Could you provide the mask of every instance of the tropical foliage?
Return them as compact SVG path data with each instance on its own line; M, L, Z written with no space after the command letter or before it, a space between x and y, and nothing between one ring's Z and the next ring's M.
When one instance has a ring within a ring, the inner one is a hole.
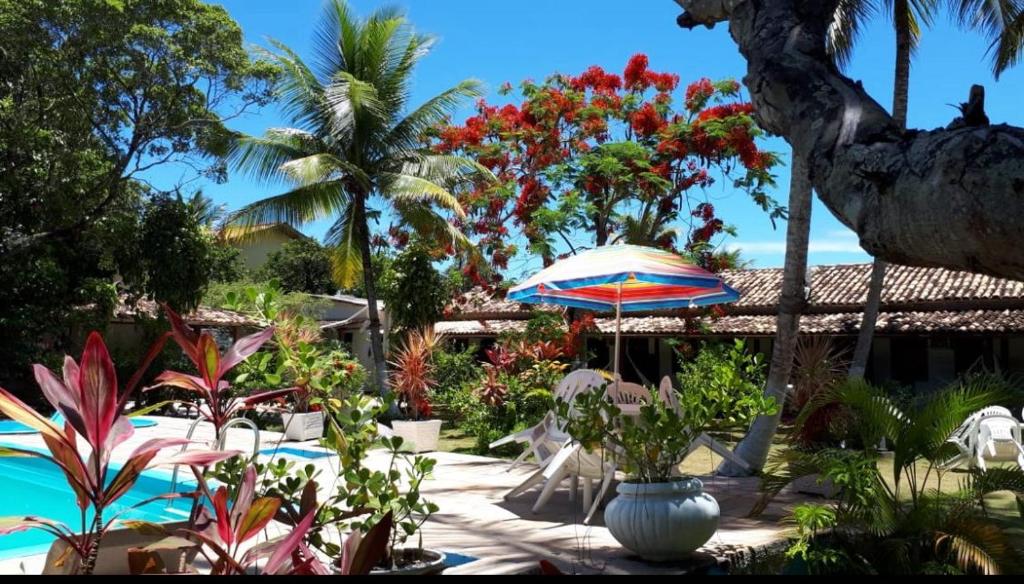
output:
M361 274L365 287L375 368L375 382L383 386L386 376L371 250L371 205L380 204L410 229L442 245L461 248L467 241L444 217L464 215L462 207L445 185L485 173L476 163L456 156L437 154L423 148L421 136L466 99L480 96L479 83L467 80L416 107L411 102L411 77L416 65L429 51L432 39L414 32L402 14L392 9L380 9L360 20L343 0L328 1L314 38L316 65L310 67L293 51L276 40L264 55L284 72L276 98L295 127L271 129L263 137L241 136L235 141L231 158L238 168L261 181L286 180L293 189L244 207L232 219L237 223L249 224L283 222L298 226L322 217L334 220L327 237L336 283L343 288L351 286Z
M431 415L430 392L437 384L434 370L433 355L436 348L443 340L443 336L435 333L431 328L408 333L403 344L393 357L392 383L398 402L398 407L404 418L410 420L418 420Z
M344 397L362 390L366 380L366 373L361 364L336 342L325 339L315 317L302 312L303 308L310 312L311 306L291 307L275 279L262 287L250 286L241 291L228 291L225 297L225 305L230 308L253 318L263 326L274 330L272 348L256 353L253 358L241 364L240 373L233 381L249 390L292 387L295 391L291 395L295 412L302 413L321 410L324 399Z
M315 240L302 238L298 240L287 242L269 256L266 262L256 275L257 279L263 281L278 281L283 292L300 292L310 294L333 294L339 289L332 278L329 251Z
M159 222L149 209L153 191L142 179L171 164L186 181L201 175L223 181L225 121L266 102L275 74L274 67L251 59L243 44L241 31L223 8L195 0L51 2L47 0L0 1L0 36L4 39L0 73L0 142L4 145L0 163L0 280L0 325L6 332L0 340L0 380L23 396L30 391L29 363L59 357L85 341L80 331L96 330L109 320L119 293L154 294L181 309L187 308L206 283L187 270L178 281L175 270L206 264L187 264L189 257L165 264L169 250L140 241L147 215L152 226ZM179 235L192 251L197 233L192 228L165 232L163 243ZM119 273L127 290L113 285Z
M956 448L946 440L969 415L1004 398L1008 386L999 378L980 376L963 380L928 397L912 409L900 409L885 393L856 378L830 389L808 404L796 423L804 424L816 409L839 403L853 416L849 429L865 447L861 450L825 449L814 452L793 449L782 452L767 469L762 487L766 496L759 508L797 478L816 475L820 483L830 482L837 495L834 504L797 509L795 519L803 530L791 553L805 562L807 571L836 573L853 572L892 574L938 573L998 573L1018 565L1019 558L1003 526L985 511L985 498L998 491L1022 492L1024 476L1019 469L1000 468L966 474L952 492L942 464L954 455ZM892 448L892 456L883 458L876 446L884 436ZM819 537L821 529L829 530L829 536Z
M275 334L275 329L271 327L238 340L231 348L222 355L214 337L206 331L198 333L185 323L177 313L165 305L165 313L171 325L171 336L198 372L198 376L180 372L166 371L156 378L156 387L167 386L185 390L193 394L194 404L200 415L214 426L216 439L220 439L224 426L240 412L256 405L285 397L294 392L295 388L279 389L242 397L232 396L230 383L224 377L233 369L254 353Z
M740 401L703 382L684 386L668 400L653 390L651 402L641 406L638 416L623 415L620 409L608 400L604 392L586 392L577 396L572 403L559 402L558 411L568 433L588 450L599 451L608 450L610 455L617 456L631 480L641 483L667 482L679 478L678 468L698 437L720 420L752 420L759 415L770 415L778 408L774 401L758 390Z
M40 364L33 368L40 389L52 407L64 417L62 428L0 387L0 413L24 424L41 433L49 454L28 448L0 447L0 455L34 457L44 459L59 468L75 496L75 502L81 511L82 523L77 530L42 517L7 517L0 519L0 535L31 529L43 530L64 542L77 557L80 573L90 574L94 567L102 538L130 507L120 510L111 517L104 513L129 491L146 468L158 465L184 465L204 466L238 455L237 451L186 451L163 459L155 460L160 451L166 448L188 444L189 440L182 438L154 438L136 447L115 473L110 467L112 452L133 435L134 429L125 413L125 404L134 392L151 360L163 347L165 338L161 338L151 349L138 371L120 392L113 364L102 338L95 331L89 337L79 363L66 356L62 380Z

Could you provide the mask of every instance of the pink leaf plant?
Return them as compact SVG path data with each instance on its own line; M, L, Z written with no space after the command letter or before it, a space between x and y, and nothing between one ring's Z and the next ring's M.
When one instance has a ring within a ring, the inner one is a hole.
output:
M298 389L292 388L270 391L243 397L231 397L230 383L223 378L228 372L260 349L274 335L275 329L271 327L239 340L222 356L213 336L206 332L196 332L176 313L169 307L164 305L165 312L171 324L171 336L199 372L198 376L179 372L167 371L158 376L154 387L169 386L184 389L192 393L195 398L193 403L203 417L213 425L218 439L225 424L242 410L287 396Z
M172 438L149 440L136 447L115 473L111 466L111 457L115 449L133 436L134 428L124 411L126 403L154 358L160 353L166 340L166 335L157 340L146 355L139 369L120 393L113 362L101 336L95 331L88 336L80 362L66 356L61 379L42 365L33 365L34 376L45 398L64 418L63 426L58 425L0 387L0 413L24 424L40 433L48 451L8 446L0 448L0 455L31 457L47 460L59 468L70 486L82 516L81 530L77 532L60 523L36 516L0 518L0 535L31 529L40 529L65 542L81 559L81 572L92 572L101 539L123 512L105 518L104 511L129 491L145 469L160 464L183 464L206 466L235 456L237 452L188 451L159 461L153 460L165 448L187 444L189 440ZM89 509L93 512L91 524L86 518Z

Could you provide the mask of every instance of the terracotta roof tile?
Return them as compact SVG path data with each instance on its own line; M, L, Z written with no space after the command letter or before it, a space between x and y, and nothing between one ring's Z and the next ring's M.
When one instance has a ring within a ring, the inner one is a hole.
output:
M890 265L886 275L882 298L882 310L927 310L1024 308L1024 282L938 268L924 268ZM809 271L811 290L809 312L859 312L866 301L871 269L871 264L813 266ZM726 271L722 275L723 279L742 294L740 301L727 307L731 315L754 314L774 314L781 290L782 268ZM470 320L484 318L528 318L532 307L504 300L501 296L477 289L454 301L448 311L450 320Z
M259 324L243 314L227 310L217 309L205 306L200 306L195 310L182 316L188 324L196 326L219 327L253 327ZM159 313L159 306L151 300L142 299L133 306L122 304L116 308L112 320L116 322L129 322L134 321L135 317L141 314L151 318L156 318Z
M881 334L945 332L980 333L1000 333L1024 331L1024 309L1003 310L881 312L875 330ZM775 334L775 315L731 315L714 319L704 319L702 323L710 335L770 336ZM862 314L857 312L844 313L805 314L801 319L801 334L854 334L859 330ZM523 320L474 321L448 321L437 323L436 330L451 336L471 337L494 336L509 330L522 331L527 323ZM687 332L686 321L679 317L642 316L622 318L622 333L626 335L656 336L661 335L681 335ZM615 319L600 318L595 323L604 335L613 335L615 330Z

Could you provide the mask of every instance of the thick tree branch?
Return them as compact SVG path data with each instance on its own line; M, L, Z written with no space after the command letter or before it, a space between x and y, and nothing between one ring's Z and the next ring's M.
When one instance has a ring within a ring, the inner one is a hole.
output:
M968 270L1024 280L1024 163L1024 129L1004 125L952 127L948 129L903 132L888 113L859 84L841 75L825 52L825 33L837 0L677 0L685 11L681 25L712 24L728 18L731 34L748 62L748 73L744 81L750 91L759 123L768 131L783 136L791 145L809 148L813 183L823 202L838 219L858 233L862 247L876 257L895 263Z

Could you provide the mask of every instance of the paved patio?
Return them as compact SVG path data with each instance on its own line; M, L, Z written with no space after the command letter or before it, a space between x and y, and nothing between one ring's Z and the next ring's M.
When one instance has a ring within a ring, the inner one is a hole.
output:
M709 543L690 560L679 564L654 564L643 562L618 545L597 516L592 526L582 526L582 505L569 501L568 487L557 493L539 515L530 510L539 491L535 489L507 503L502 495L519 483L534 470L528 465L507 473L508 461L451 453L432 453L438 463L432 480L425 483L423 494L441 509L425 526L423 537L426 546L479 559L447 571L452 574L494 573L521 573L535 571L539 559L549 559L564 571L578 573L637 574L683 573L701 570L755 551L783 545L788 527L780 522L786 508L798 499L792 495L783 496L756 520L745 517L756 500L757 479L703 478L706 490L718 500L723 512L720 529ZM191 420L155 417L160 425L138 430L129 443L117 450L123 459L137 443L157 436L184 436ZM40 573L43 563L43 555L0 562L0 573ZM299 459L303 464L312 463L325 472L320 485L325 491L334 487L329 479L337 470L337 458ZM228 447L251 452L253 439L252 432L238 429L229 431ZM0 436L0 442L43 447L38 435ZM261 432L261 448L273 448L282 439L279 433ZM376 468L388 464L384 452L372 453L368 464ZM196 440L211 440L213 430L204 422L196 432ZM315 448L314 443L284 443L289 447Z

